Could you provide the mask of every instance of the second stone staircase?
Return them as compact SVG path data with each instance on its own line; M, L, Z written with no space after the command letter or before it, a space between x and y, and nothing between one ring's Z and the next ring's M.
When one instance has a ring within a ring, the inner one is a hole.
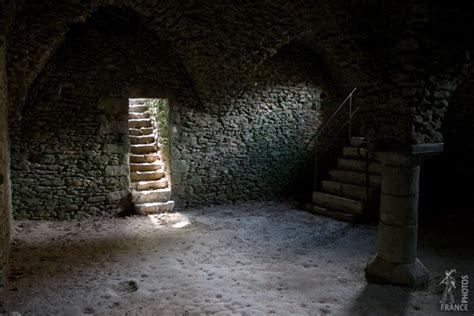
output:
M364 138L356 137L351 138L350 146L343 148L342 156L338 160L336 169L330 170L328 179L323 180L318 191L313 192L313 202L309 207L312 212L346 221L354 221L360 219L368 218L377 211L380 195L381 175L382 167L380 163L374 160L366 149L361 147ZM366 153L368 156L368 164L366 161Z
M170 201L171 191L165 169L165 165L159 150L159 145L157 141L157 133L154 120L150 115L150 112L145 99L130 99L129 104L129 124L130 146L130 172L132 196L132 202L137 213L142 214L149 214L173 211L174 205L174 201Z

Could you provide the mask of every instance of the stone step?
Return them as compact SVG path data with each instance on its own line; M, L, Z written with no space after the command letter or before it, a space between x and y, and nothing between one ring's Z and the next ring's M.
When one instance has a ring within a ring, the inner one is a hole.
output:
M164 177L165 177L165 172L162 170L157 170L155 171L147 171L143 172L139 171L131 172L130 174L131 180L132 182L141 181L145 181L158 180Z
M143 104L148 100L150 99L147 98L130 98L129 100L129 104L134 105L139 104Z
M140 104L136 104L134 105L129 105L129 112L144 112L148 111L148 106Z
M338 167L339 169L356 171L365 172L366 170L366 164L365 160L352 159L344 158L339 158L338 161ZM382 164L377 162L373 162L369 161L369 165L368 167L369 173L377 174L381 174L382 168Z
M147 118L143 118L145 119L129 119L129 128L138 128L149 127L153 127L151 119Z
M311 204L305 208L310 212L315 214L334 218L341 221L352 222L357 220L358 216L354 214L346 213L337 211L329 210L325 208L312 204Z
M131 185L132 189L140 191L144 190L161 189L168 187L168 181L165 179L167 178L163 178L159 180L149 181L141 181L133 182Z
M129 156L130 162L131 163L151 163L161 159L159 154L155 152L156 153L142 154L132 154Z
M148 144L155 143L155 138L153 134L151 135L134 136L130 136L130 143L133 144Z
M332 180L348 184L353 184L362 186L366 186L366 174L363 172L352 171L335 169L329 171L329 175L330 175ZM381 184L381 176L379 175L369 174L369 186L375 188L379 188Z
M132 136L140 136L153 135L154 133L154 128L152 127L146 127L144 128L129 128L129 135Z
M147 154L156 152L158 149L158 148L157 144L153 143L154 144L136 144L130 145L130 152L133 154Z
M168 188L163 188L165 189L160 189L140 191L135 191L135 190L131 192L132 198L132 202L136 204L148 203L155 202L165 202L170 200L171 194L171 190Z
M135 204L135 210L137 213L145 215L157 213L171 212L173 209L175 205L174 201L169 201L165 202L155 202L151 203Z
M162 170L164 167L163 162L162 164L160 160L150 163L130 163L130 170L131 172L138 171L147 171Z
M350 142L350 146L354 147L358 147L365 142L366 138L364 137L351 137Z
M150 114L147 112L129 112L129 119L138 119L149 118Z
M333 211L344 212L356 215L362 215L366 208L366 204L362 201L351 199L317 191L313 193L313 203L317 206L325 208Z
M367 151L365 148L361 148L360 151L361 156L360 154L359 156L359 148L357 147L344 147L343 150L343 157L346 158L354 159L358 159L360 160L365 159L365 154L366 156ZM369 154L369 159L374 159L373 154Z
M326 180L322 181L321 191L332 194L340 196L354 199L363 201L367 201L367 194L365 186L361 186L353 185L334 181ZM374 188L369 188L369 199L373 199L378 192Z

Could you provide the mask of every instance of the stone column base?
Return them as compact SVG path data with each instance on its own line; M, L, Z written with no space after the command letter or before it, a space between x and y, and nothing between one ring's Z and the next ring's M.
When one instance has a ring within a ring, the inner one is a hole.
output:
M384 260L377 255L367 266L365 270L365 274L368 281L372 283L385 284L392 284L413 287L419 287L426 286L429 280L429 272L419 259L412 263L401 264L399 263L394 263Z

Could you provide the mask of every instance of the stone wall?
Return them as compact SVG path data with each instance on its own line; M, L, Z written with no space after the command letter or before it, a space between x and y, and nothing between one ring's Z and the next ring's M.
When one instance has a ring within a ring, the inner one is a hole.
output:
M312 55L297 48L285 48L271 59L266 61L241 95L229 105L223 105L222 114L213 114L196 109L192 110L181 107L171 107L171 158L172 190L174 199L186 205L256 199L268 199L277 196L292 196L311 192L313 163L312 150L306 151L302 148L320 124L319 115L321 104L321 71L312 61Z
M137 25L110 25L94 20L69 32L65 43L38 78L30 93L19 123L17 115L12 115L12 170L14 211L17 218L52 218L65 219L91 215L111 216L127 210L129 200L128 191L127 140L127 97L157 97L170 99L171 180L173 197L181 206L228 202L239 200L263 199L311 192L312 166L312 152L302 149L305 143L318 126L320 105L320 74L311 54L300 48L286 48L262 65L254 78L247 82L242 94L216 106L213 101L205 102L202 107L196 108L196 95L174 66L173 53L169 47L159 45L160 39L144 29L136 29Z
M71 0L58 2L14 1L16 14L12 20L9 41L8 68L10 97L19 108L23 106L29 87L62 42L69 26L86 20L96 10L115 6L130 14L131 20L139 20L173 47L202 98L218 106L223 102L230 102L242 89L243 85L262 61L270 57L283 45L298 38L304 38L306 44L320 54L336 79L339 94L356 86L360 88L360 97L364 99L360 113L362 119L361 134L388 144L436 142L442 139L439 129L446 97L455 88L459 67L466 61L465 52L472 51L474 43L471 39L474 32L470 14L474 4L467 2L434 3L430 1L354 1L350 2L323 0L316 5L311 1L234 2L214 1L199 6L189 1L100 0L88 2Z
M66 219L88 215L110 216L127 210L130 203L129 192L128 144L128 99L120 96L141 93L133 87L147 87L159 94L176 80L172 75L172 70L162 59L163 55L153 53L166 48L158 45L159 41L151 33L127 27L119 28L113 25L97 25L91 24L70 31L69 37L66 43L50 63L35 84L30 94L20 122L13 121L18 117L11 115L12 127L11 139L12 143L13 205L16 218L51 218Z
M474 106L474 71L471 70L466 79L450 99L442 124L441 131L444 137L445 151L439 156L425 163L422 170L421 187L424 193L421 201L423 208L429 210L430 214L438 209L444 215L464 215L460 218L472 218L472 207L474 200L471 182L474 177Z
M345 37L345 41L352 41L355 51L331 44L328 49L336 49L347 55L347 59L340 59L340 63L352 71L348 71L350 81L360 88L361 109L358 114L361 118L360 130L362 134L385 145L442 142L443 137L441 128L449 97L456 88L464 65L469 62L474 46L472 39L474 32L471 13L474 8L474 3L470 2L390 1L363 1L341 2L334 1L339 5L334 12L340 12L341 21L334 37ZM311 40L315 47L320 46L320 42ZM327 55L333 55L330 50Z

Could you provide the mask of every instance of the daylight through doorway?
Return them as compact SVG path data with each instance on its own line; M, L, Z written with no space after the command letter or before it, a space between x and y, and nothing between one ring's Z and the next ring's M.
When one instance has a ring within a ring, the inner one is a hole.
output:
M168 130L168 102L164 99L151 99L141 98L139 99L129 99L129 126L130 148L129 158L130 164L130 177L131 183L132 201L135 211L140 214L150 214L168 212L173 210L175 203L171 199L171 187L168 169L169 161Z

